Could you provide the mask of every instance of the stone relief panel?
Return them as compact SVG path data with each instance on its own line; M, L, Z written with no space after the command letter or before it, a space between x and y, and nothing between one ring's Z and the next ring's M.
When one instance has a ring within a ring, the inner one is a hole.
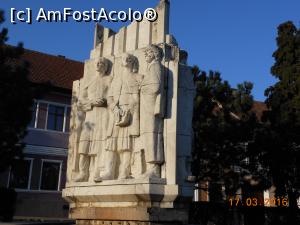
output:
M101 182L107 180L121 180L133 178L161 178L161 166L164 162L164 152L163 135L166 98L165 76L162 64L163 53L161 48L155 45L151 45L135 56L127 53L111 61L101 56L98 60L90 60L86 62L85 76L80 82L79 92L72 116L72 120L79 118L71 134L77 138L70 138L70 145L72 149L73 173L72 182ZM143 74L140 73L142 67Z
M187 65L187 54L181 51L175 38L169 34L169 1L162 0L157 8L158 18L155 22L134 23L121 29L116 33L107 28L97 26L95 30L95 42L89 58L85 63L84 76L80 81L74 81L70 140L68 168L68 181L63 192L63 197L70 202L70 218L77 219L76 224L122 224L125 217L129 215L124 224L152 224L148 218L167 218L167 214L182 213L185 218L179 220L185 221L186 202L193 195L193 187L185 182L189 174L189 169L191 137L191 120L186 118L191 117L194 88L193 81L190 76L190 69ZM146 220L136 220L136 214L145 215ZM179 210L171 211L179 205ZM107 214L114 218L106 218ZM158 210L156 215L153 209ZM132 217L136 221L130 221Z

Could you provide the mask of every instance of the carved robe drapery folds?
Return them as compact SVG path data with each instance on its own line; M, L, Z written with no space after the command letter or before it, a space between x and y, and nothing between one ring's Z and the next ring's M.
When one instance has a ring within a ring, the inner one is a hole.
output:
M137 70L133 68L137 59L132 55L127 54L123 56L122 72L119 74L115 74L114 78L111 84L108 95L109 121L107 131L107 137L105 151L105 168L101 176L94 181L100 182L104 180L108 180L115 179L118 170L118 179L126 179L131 177L130 171L131 155L134 148L135 139L139 136L140 132L139 121L139 84L137 80L138 75L136 74ZM117 156L118 154L120 159L120 164L116 166Z
M161 177L160 167L164 162L164 147L163 139L164 119L166 103L165 82L165 77L163 67L161 63L162 54L161 49L157 46L151 45L145 51L145 55L148 65L145 75L138 74L138 59L129 53L122 56L122 69L113 75L113 77L101 75L94 76L91 80L83 85L80 99L79 100L79 106L85 113L85 119L82 126L82 131L80 137L78 155L79 153L79 176L74 180L80 182L90 180L92 173L95 182L100 182L104 180L135 178L142 176L147 177ZM135 168L132 171L131 166Z
M83 129L80 137L80 141L87 141L91 142L90 148L79 149L79 153L93 155L97 155L99 149L104 149L106 137L106 131L108 115L106 103L101 104L97 104L98 99L106 99L107 94L109 85L111 81L111 78L107 76L103 77L97 76L93 79L92 79L84 89L84 93L80 101L81 108L86 112L86 117L83 125Z
M104 58L100 58L97 62L97 73L89 79L82 83L81 91L79 95L78 110L85 113L85 118L82 124L82 128L79 139L78 155L77 158L79 158L78 163L79 172L75 178L74 176L74 181L80 182L87 181L92 177L91 175L97 176L97 173L100 173L100 167L104 164L100 161L103 160L103 153L105 148L106 136L106 130L108 118L107 105L107 94L109 86L111 82L111 77L106 75L108 68L108 60Z
M157 61L153 61L149 64L147 73L145 76L141 86L141 127L141 136L143 145L142 147L145 152L145 158L147 163L160 164L164 163L163 140L163 120L165 112L165 101L164 80L165 80L163 71L161 63Z
M139 123L139 86L135 77L136 75L125 70L121 76L117 76L112 83L108 96L108 105L111 110L110 115L110 119L109 125L107 130L108 138L107 142L106 149L112 151L132 151L133 147L133 137L138 137L140 132ZM121 122L125 124L117 124ZM121 121L126 120L128 121Z

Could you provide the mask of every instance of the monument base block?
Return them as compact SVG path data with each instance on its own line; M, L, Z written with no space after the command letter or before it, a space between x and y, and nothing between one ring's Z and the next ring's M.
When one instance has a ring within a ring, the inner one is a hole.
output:
M155 222L151 222L135 221L95 221L85 221L81 220L76 222L77 225L182 225L182 223L171 222L167 223L163 223L159 222L160 223Z
M111 225L115 224L121 225L125 224L128 225L137 224L141 225L148 224L176 224L180 225L184 224L188 224L188 209L172 209L150 208L78 208L70 211L70 216L76 218L76 224L85 225L96 225L107 224Z
M93 183L91 187L91 182L81 183L69 183L63 193L64 198L70 202L70 210L69 217L76 220L77 224L87 225L114 224L138 224L142 225L147 224L187 224L188 218L188 207L191 197L192 187L181 188L177 185L167 185L164 179L131 179L125 180L106 181L99 183ZM179 200L178 196L181 196Z

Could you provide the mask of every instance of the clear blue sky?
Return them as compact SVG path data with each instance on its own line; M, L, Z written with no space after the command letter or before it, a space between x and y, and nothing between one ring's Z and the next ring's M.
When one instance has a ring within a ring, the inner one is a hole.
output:
M171 0L171 8L170 31L175 36L181 47L189 52L189 65L197 64L203 70L216 70L221 72L224 79L235 85L246 80L254 83L254 97L259 100L264 100L263 91L275 81L270 74L270 68L273 63L272 54L276 47L276 29L279 24L288 20L293 21L298 27L300 22L300 0ZM108 10L125 10L129 8L140 10L155 6L159 0L58 0L0 0L0 7L6 11L7 20L3 25L9 28L9 44L15 45L21 40L26 48L56 55L60 54L72 59L83 61L88 58L92 46L94 22L82 23L71 22L67 23L39 23L35 22L31 25L25 24L19 24L13 25L8 21L10 8L24 9L28 7L35 11L42 7L48 10L61 10L65 7L69 7L75 10L87 10L104 7ZM103 23L108 27L116 30L127 24L121 23Z

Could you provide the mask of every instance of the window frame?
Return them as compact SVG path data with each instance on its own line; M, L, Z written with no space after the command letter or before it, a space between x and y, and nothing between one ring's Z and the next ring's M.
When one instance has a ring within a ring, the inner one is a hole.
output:
M71 105L67 104L54 102L43 100L34 100L34 103L37 104L36 109L34 125L34 127L28 127L29 130L37 130L53 132L64 133L69 133L69 131L66 131L67 113L69 107L71 111ZM65 108L64 109L63 124L63 129L62 131L56 130L52 130L47 128L48 124L49 106L50 105L56 106L61 107ZM45 121L44 128L37 128L38 122L39 117L40 103L45 104L47 105L47 109Z
M39 184L38 191L45 192L60 192L61 186L61 178L62 172L63 160L59 160L45 159L41 159L41 165L40 169ZM59 167L58 185L56 190L51 190L41 189L42 182L42 178L43 166L44 162L48 162L59 163L60 166Z
M29 173L27 186L26 190L25 188L13 188L17 191L27 191L31 190L31 184L32 174L33 164L34 158L26 157L24 157L23 160L30 161L30 164ZM8 177L7 188L10 188L10 182L12 170L12 168L10 165Z

